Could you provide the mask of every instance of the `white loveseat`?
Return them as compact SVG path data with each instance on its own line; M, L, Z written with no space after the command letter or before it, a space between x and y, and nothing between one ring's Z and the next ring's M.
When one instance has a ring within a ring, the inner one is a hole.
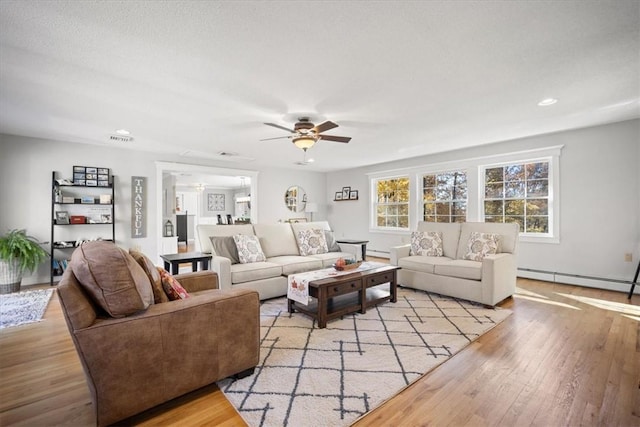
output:
M287 295L287 275L325 268L330 266L339 258L355 258L355 252L353 246L347 246L339 245L340 251L329 252L320 254L301 256L296 237L299 231L308 229L331 230L326 220L317 222L301 223L248 224L236 225L215 225L203 224L196 227L199 244L202 252L212 254L211 269L217 272L220 289L251 289L259 292L261 300ZM238 234L257 236L266 258L264 262L239 263L215 253L210 237L230 237Z
M418 222L417 231L442 233L442 242L443 256L410 255L411 244L392 247L390 253L390 264L402 267L398 272L398 283L404 286L477 302L491 307L514 294L515 290L517 270L516 254L518 242L519 228L517 224L489 223L442 223ZM469 239L472 232L499 234L497 253L486 256L480 261L464 259L467 252Z

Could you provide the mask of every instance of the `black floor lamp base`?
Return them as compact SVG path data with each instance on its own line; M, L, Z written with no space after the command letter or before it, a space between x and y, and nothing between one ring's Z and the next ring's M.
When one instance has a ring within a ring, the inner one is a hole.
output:
M638 265L632 284L628 297L628 299L631 299L632 296L640 274L640 263L639 261Z

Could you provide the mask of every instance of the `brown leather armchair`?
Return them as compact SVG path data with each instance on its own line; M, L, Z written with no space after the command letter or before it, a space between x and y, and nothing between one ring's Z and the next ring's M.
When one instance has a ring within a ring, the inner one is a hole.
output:
M257 292L242 290L223 291L218 289L216 272L207 271L174 276L192 297L186 299L152 304L145 309L120 318L110 317L76 276L72 268L67 268L58 286L58 295L66 321L85 373L92 398L98 425L109 425L186 393L227 377L251 375L259 360L259 300Z

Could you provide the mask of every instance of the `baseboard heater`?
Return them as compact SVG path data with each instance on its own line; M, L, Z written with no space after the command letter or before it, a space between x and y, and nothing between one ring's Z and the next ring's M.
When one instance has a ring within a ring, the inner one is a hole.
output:
M520 277L547 281L589 287L613 290L624 292L628 292L633 281L629 280L616 279L585 275L542 270L525 268L518 268L518 276ZM637 288L634 293L639 293Z

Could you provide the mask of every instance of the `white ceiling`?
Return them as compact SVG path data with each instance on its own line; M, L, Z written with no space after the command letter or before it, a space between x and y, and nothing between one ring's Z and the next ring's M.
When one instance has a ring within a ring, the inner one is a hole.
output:
M422 2L300 1L26 1L1 0L0 5L0 132L4 133L171 153L176 161L197 163L201 158L220 158L218 151L239 153L235 164L247 168L266 165L324 171L354 167L522 137L640 117L640 3L636 1L426 1ZM304 154L287 140L258 141L286 134L262 122L292 126L298 116L309 114L316 123L330 119L341 126L326 133L353 137L349 144L321 141L307 153L316 161L308 166L296 166ZM120 127L130 130L135 139L132 143L108 142L108 136ZM551 107L537 107L537 102L551 96L560 100Z

